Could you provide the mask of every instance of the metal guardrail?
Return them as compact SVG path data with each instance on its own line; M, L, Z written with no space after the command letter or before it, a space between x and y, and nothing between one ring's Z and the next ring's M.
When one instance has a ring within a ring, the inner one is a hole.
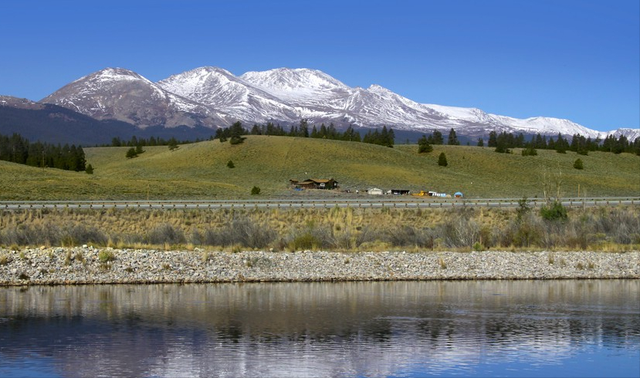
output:
M0 209L10 210L29 209L181 209L212 209L255 208L271 209L282 208L327 208L338 207L381 208L385 207L413 209L434 208L489 207L519 207L522 199L507 198L493 199L436 199L429 197L408 197L406 198L377 198L355 199L299 199L291 200L283 199L261 200L155 200L121 201L117 200L97 201L0 201ZM592 197L588 198L567 198L559 200L563 205L570 207L582 206L586 207L608 205L640 205L640 197ZM533 207L539 207L548 202L542 199L527 199L526 204Z

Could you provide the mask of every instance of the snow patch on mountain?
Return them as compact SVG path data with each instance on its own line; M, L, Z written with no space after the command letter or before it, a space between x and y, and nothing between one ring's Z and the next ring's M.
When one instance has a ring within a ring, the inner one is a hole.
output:
M348 92L350 88L336 79L320 71L316 70L301 68L297 69L283 68L279 68L266 71L258 72L254 71L245 73L239 78L262 90L276 97L295 103L311 100L326 99Z

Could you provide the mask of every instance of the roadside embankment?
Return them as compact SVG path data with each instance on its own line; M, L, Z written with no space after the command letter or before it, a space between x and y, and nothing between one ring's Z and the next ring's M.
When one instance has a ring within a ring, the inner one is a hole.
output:
M287 281L357 281L380 280L473 280L496 279L640 279L640 251L614 253L581 251L577 252L510 252L494 251L472 252L329 252L322 251L282 252L247 251L234 253L201 250L189 251L169 251L99 248L85 246L72 248L41 248L16 251L0 249L0 286L31 285L147 283L185 283Z

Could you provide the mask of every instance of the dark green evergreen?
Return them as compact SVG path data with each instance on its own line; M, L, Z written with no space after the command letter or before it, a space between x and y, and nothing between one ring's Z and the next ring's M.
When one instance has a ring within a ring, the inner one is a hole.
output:
M443 166L444 167L448 166L448 164L445 153L443 152L439 155L438 164L439 166Z
M134 147L132 147L128 149L126 153L126 158L130 159L133 158L137 157L137 155L136 151Z
M428 139L424 134L418 141L418 152L421 153L429 153L433 151L433 147L429 144Z
M460 145L460 143L457 137L455 130L452 127L451 129L448 136L448 145Z
M25 138L19 135L14 133L11 137L0 135L0 160L37 167L48 167L66 170L79 171L84 171L86 167L86 163L84 151L81 146L71 145L65 144L64 146L48 144L39 142L31 143Z

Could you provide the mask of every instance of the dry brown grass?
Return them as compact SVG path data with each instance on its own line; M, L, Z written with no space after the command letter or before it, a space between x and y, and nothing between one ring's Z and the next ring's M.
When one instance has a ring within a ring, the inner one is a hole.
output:
M0 213L0 246L70 246L86 244L119 248L145 248L194 250L198 247L234 251L246 249L271 249L281 251L313 249L342 251L423 250L459 250L463 251L501 249L516 250L592 250L615 252L640 248L640 209L636 206L608 208L569 209L569 219L563 222L545 221L534 209L523 215L514 210L485 208L433 209L395 209L333 208L301 209L145 210L41 210L7 211Z

